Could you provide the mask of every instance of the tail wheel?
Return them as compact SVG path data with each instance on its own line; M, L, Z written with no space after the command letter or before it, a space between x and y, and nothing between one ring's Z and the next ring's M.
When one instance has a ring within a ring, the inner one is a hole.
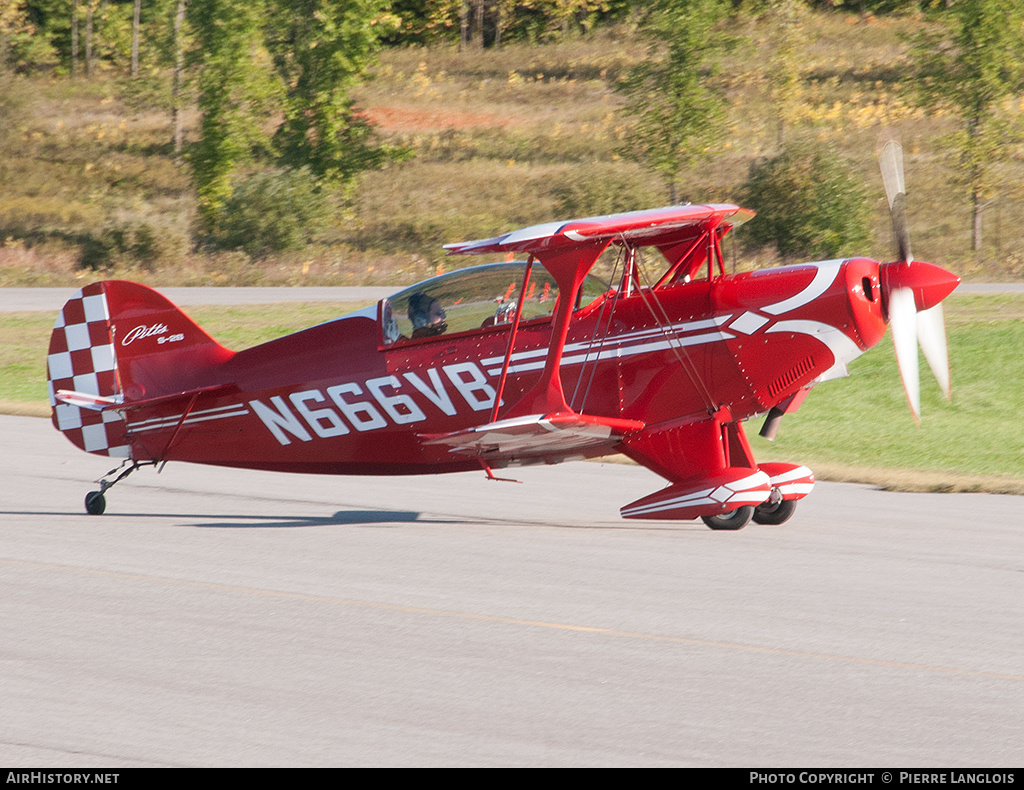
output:
M754 508L751 506L744 506L732 511L721 515L709 516L702 516L701 518L707 526L713 530L728 530L732 531L741 529L748 524L754 513Z
M767 502L754 508L753 519L757 524L774 525L778 525L783 523L790 519L794 513L796 508L796 500L781 500L774 505Z
M104 513L106 504L104 494L98 491L88 492L85 498L85 506L86 512L90 515L100 515Z

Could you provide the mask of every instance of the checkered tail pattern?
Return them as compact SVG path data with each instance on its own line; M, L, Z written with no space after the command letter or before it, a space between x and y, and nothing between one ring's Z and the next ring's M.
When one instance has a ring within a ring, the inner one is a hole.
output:
M111 397L120 394L117 360L110 330L110 315L102 282L85 287L65 304L52 332L47 361L48 385L53 424L74 444L87 452L117 457L130 457L130 448L126 437L127 425L121 413L114 409L94 410L58 401L56 394L61 389L89 395Z

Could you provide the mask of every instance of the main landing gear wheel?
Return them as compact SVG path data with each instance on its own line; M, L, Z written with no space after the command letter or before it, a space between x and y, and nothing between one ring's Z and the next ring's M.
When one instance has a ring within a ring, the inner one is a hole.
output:
M785 522L791 518L795 511L797 502L794 500L781 500L777 503L773 504L766 502L756 507L753 513L753 519L756 523L766 525L779 525Z
M106 504L104 494L99 491L88 492L85 498L85 506L86 512L90 515L100 515L104 513Z
M719 515L711 516L702 516L701 518L707 526L713 530L737 530L741 529L747 525L755 512L753 506L743 506L733 511Z

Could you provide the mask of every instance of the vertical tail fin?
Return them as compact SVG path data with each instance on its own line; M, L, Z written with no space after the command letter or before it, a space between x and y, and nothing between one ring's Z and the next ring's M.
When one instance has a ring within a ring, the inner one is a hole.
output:
M211 383L217 367L233 356L233 352L221 346L172 303L148 287L125 281L107 281L88 285L64 305L51 336L47 362L48 382L53 424L81 449L106 456L131 457L131 451L124 412L116 406L193 389Z

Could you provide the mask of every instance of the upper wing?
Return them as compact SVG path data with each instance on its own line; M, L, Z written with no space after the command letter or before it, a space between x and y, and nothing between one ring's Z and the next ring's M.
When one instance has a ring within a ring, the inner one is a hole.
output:
M728 204L676 206L542 224L517 230L492 238L444 245L449 254L483 254L507 252L537 253L543 262L543 251L564 246L573 246L580 243L621 238L636 245L658 245L672 242L681 230L691 229L696 226L715 227L724 224L735 227L755 216L752 211Z

